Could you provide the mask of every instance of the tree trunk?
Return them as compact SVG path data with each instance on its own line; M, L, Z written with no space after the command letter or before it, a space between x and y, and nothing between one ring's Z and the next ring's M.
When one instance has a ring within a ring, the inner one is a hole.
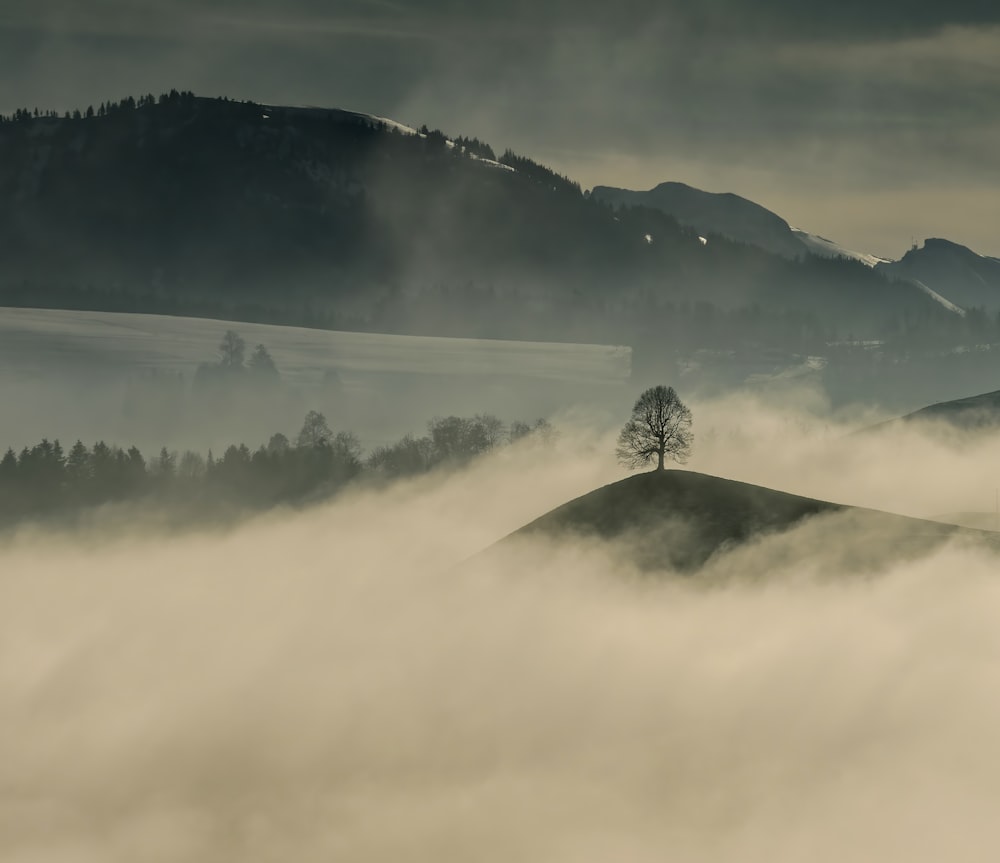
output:
M664 464L664 449L660 448L658 452L658 463L657 470L662 471L665 469Z

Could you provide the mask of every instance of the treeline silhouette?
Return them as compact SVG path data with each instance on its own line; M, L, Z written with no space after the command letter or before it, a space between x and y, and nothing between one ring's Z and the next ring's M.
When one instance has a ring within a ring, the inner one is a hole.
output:
M67 110L61 116L58 111L49 109L41 110L36 107L32 110L25 108L17 109L9 115L0 114L0 123L24 122L36 119L67 119L78 120L110 116L117 113L142 109L151 109L157 106L175 106L189 103L196 97L192 91L179 91L174 89L161 94L157 97L150 93L137 97L129 96L117 101L102 102L96 109L91 105L84 109Z
M58 440L43 440L18 452L9 447L0 460L0 527L30 521L56 522L69 520L94 507L114 503L145 502L174 508L179 518L203 520L210 513L224 518L281 504L300 504L327 498L356 481L386 482L467 464L471 460L507 444L530 437L548 443L554 431L547 421L505 423L491 414L439 417L428 422L428 433L420 438L408 435L393 444L378 447L365 457L357 437L352 432L333 432L322 412L309 411L294 441L279 432L253 451L243 443L230 445L218 456L188 450L181 453L164 448L148 460L135 445L126 449L100 441L89 447L78 439L67 452Z

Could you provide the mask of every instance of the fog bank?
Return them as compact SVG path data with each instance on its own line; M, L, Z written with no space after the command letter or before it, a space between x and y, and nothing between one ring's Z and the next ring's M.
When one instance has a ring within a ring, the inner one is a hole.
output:
M619 476L604 441L564 438L557 453L514 447L454 475L353 494L300 515L277 514L230 533L167 538L139 534L82 544L27 534L0 549L0 710L7 732L0 741L0 857L20 861L290 860L319 858L379 860L691 860L991 859L999 836L990 802L1000 789L995 734L1000 708L993 681L1000 650L996 560L981 549L957 545L865 574L819 571L846 540L836 521L754 544L695 579L650 581L626 570L614 552L584 543L544 548L471 570L463 560L558 503Z

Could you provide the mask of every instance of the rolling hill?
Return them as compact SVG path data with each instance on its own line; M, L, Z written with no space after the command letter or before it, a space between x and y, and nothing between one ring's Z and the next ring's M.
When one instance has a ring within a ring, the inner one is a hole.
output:
M817 500L740 482L683 470L671 470L635 475L592 492L554 509L493 546L495 554L535 539L613 542L618 553L641 570L696 571L714 556L767 536L779 535L808 524L821 525L796 552L805 560L822 542L846 569L862 569L895 556L921 555L953 536L992 537L951 525Z
M960 430L969 431L985 430L1000 427L1000 390L973 396L936 403L920 409L890 422L895 423L901 422L912 423L928 422L943 423Z

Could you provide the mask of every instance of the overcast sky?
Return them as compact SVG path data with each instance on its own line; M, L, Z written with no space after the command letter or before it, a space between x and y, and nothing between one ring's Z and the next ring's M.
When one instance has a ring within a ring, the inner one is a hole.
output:
M445 0L4 0L0 6L0 113L22 106L64 110L130 94L178 89L266 102L344 107L483 138L500 150L511 147L579 180L586 189L597 184L649 188L664 180L680 180L709 190L737 192L775 210L795 225L876 255L900 256L914 239L941 235L986 253L1000 256L1000 4L993 0L846 0L818 5L800 0L515 0L493 5Z

